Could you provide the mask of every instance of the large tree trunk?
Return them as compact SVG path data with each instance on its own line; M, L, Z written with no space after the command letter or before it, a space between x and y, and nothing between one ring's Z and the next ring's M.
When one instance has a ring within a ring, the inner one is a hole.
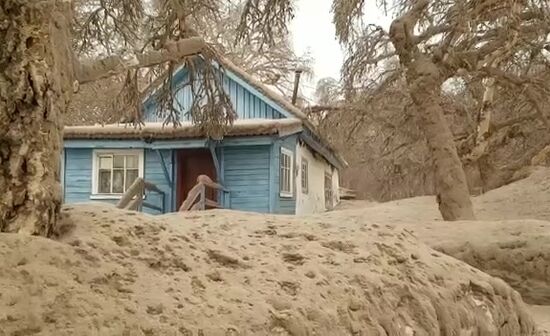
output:
M428 56L418 48L414 33L414 29L423 12L430 4L430 0L417 0L405 14L393 21L390 30L390 37L401 63L407 70L406 76L410 94L422 118L423 128L434 163L434 182L440 211L444 220L470 220L475 218L465 173L458 155L453 136L443 112L441 104L441 96L442 75L439 69Z
M53 234L61 203L61 190L59 182L59 168L62 139L62 118L67 103L73 76L72 63L68 25L69 2L58 0L41 1L31 0L5 0L0 3L0 63L2 67L0 74L0 232L19 232L47 236Z
M426 57L418 55L408 66L407 80L411 96L422 118L424 132L431 152L434 164L434 179L440 211L444 220L470 220L475 218L465 174L457 152L452 133L443 112L440 99L441 83L441 78L438 68Z

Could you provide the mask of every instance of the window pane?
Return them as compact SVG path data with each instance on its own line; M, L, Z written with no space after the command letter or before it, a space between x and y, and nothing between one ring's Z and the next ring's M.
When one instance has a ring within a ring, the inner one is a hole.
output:
M289 192L290 190L290 173L287 169L285 176L285 191Z
M281 152L280 157L280 191L286 193L290 193L292 190L292 186L291 184L293 171L292 168L292 157L284 152Z
M282 153L281 152L280 161L280 179L279 183L280 187L280 191L283 192L285 191L285 167L285 160L286 156Z
M113 193L124 193L124 170L120 169L116 169L118 170L113 170Z
M105 194L111 193L111 170L100 170L99 172L98 185L98 193Z
M283 190L284 192L284 169L282 166L280 169L280 174L279 172L280 176L279 183L281 193Z
M288 169L285 169L285 191L289 192L288 191L290 190L289 185L290 187L290 173Z
M109 169L109 171L112 167L113 160L111 156L100 156L99 159L99 169Z
M290 171L287 166L285 169L285 191L289 192L290 190Z
M124 168L124 156L118 155L114 155L113 169L114 168Z
M126 156L126 168L138 169L138 156L136 155L130 155Z
M138 169L128 169L126 172L126 183L125 190L127 190L138 177L139 171Z
M111 153L98 154L97 159L98 170L95 174L98 176L97 185L97 192L103 194L123 194L139 176L139 155L133 154L128 155L123 152L115 151Z

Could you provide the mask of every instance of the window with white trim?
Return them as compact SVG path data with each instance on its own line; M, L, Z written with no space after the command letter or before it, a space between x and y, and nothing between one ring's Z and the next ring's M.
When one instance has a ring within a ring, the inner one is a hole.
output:
M304 194L308 194L309 185L308 168L309 167L308 162L305 158L302 158L301 163L301 185L302 193Z
M93 195L118 196L123 194L132 184L138 177L143 177L143 150L109 150L111 151L95 150L93 158Z
M293 178L293 152L285 148L281 148L280 159L280 171L279 175L280 179L280 197L293 197L293 190L292 186Z

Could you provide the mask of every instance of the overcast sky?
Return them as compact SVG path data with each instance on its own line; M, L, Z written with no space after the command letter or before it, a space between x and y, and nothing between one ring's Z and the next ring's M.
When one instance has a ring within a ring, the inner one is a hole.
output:
M294 46L296 52L299 56L309 50L315 61L314 67L315 77L310 83L304 82L302 86L302 91L310 97L317 80L326 77L340 78L340 71L343 61L343 51L335 37L335 30L332 21L332 17L331 8L332 0L296 0L297 6L296 16L290 27L293 38ZM370 23L373 22L387 26L389 21L378 9L375 5L375 1L367 1L365 8L365 21Z

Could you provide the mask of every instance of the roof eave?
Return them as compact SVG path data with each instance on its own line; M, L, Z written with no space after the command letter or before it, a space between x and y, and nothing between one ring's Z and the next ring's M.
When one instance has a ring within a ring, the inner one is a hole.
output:
M64 139L70 140L83 139L108 139L115 140L138 139L158 140L177 139L186 139L207 138L207 135L197 127L188 125L184 127L169 127L148 126L146 125L141 128L136 128L132 126L109 125L103 126L69 126L64 128ZM275 135L282 137L293 134L300 133L303 129L302 122L297 119L285 119L271 122L260 121L257 123L236 124L229 126L227 132L223 137L241 137Z
M348 163L333 150L329 147L327 145L323 144L306 132L303 132L300 137L309 147L319 154L326 160L335 167L340 170L344 168L348 167Z

